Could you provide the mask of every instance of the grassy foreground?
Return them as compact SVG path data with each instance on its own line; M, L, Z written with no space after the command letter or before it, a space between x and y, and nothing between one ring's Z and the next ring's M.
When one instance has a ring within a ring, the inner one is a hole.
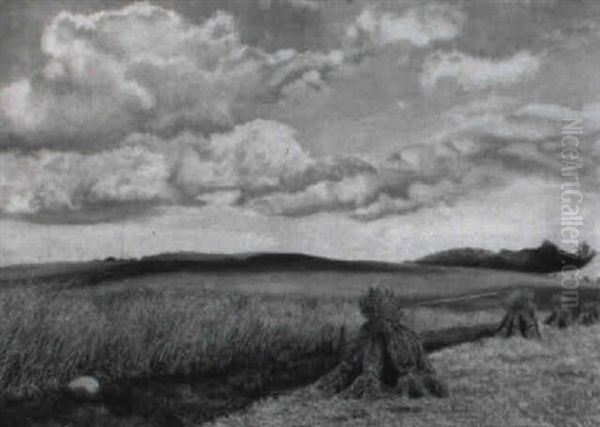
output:
M544 329L545 341L529 341L522 339L491 339L481 343L471 343L444 350L430 356L439 375L449 383L450 397L446 399L425 398L417 400L409 400L396 397L374 401L352 400L325 397L310 387L283 397L259 402L243 413L231 415L213 422L212 427L327 426L380 426L427 427L431 426L484 427L594 427L600 424L600 326L576 327L566 330Z
M0 397L19 397L35 395L41 391L59 387L77 375L92 374L105 381L118 378L178 374L199 374L222 375L236 369L252 368L259 369L265 365L306 353L330 347L337 333L334 326L353 322L351 305L343 301L318 301L302 299L282 304L267 297L206 293L195 295L138 289L97 293L85 291L60 291L32 287L6 289L0 294Z
M332 356L343 325L350 335L363 323L355 298L244 294L229 292L177 290L173 291L144 288L94 288L58 289L54 287L31 286L5 288L0 292L0 398L30 397L59 387L78 375L91 374L105 381L130 377L155 377L163 375L188 375L223 376L246 370L263 371L311 356ZM494 312L455 313L443 310L421 308L406 311L407 322L419 330L500 320L501 315ZM253 387L260 387L262 382L268 380L258 376Z
M67 426L101 425L158 427L163 425L192 426L247 405L251 400L272 393L273 380L282 372L291 372L290 382L281 388L308 383L307 378L322 375L336 356L342 327L351 337L364 321L357 303L358 296L252 293L187 287L162 287L132 282L102 286L37 285L0 287L0 425L5 402L20 398L39 401L35 423L29 417L31 406L12 406L8 425ZM575 327L565 330L546 329L544 342L495 339L445 350L430 356L438 373L450 385L450 399L403 400L397 397L374 402L326 399L308 387L280 398L269 398L254 405L247 411L216 420L214 426L332 426L336 425L409 426L600 426L600 335L599 326L587 328ZM45 398L77 375L92 374L105 384L129 378L144 379L129 385L131 408L120 414L110 402L73 406L58 417L53 400ZM503 309L457 312L439 308L413 307L404 311L407 325L418 331L501 321ZM298 361L317 360L320 364L301 380L298 376Z

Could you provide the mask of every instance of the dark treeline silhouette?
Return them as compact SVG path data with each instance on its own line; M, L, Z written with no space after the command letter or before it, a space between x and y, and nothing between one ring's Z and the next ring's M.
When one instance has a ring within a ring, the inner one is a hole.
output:
M445 266L474 267L527 272L548 273L560 271L565 265L580 268L588 264L594 257L596 253L587 243L583 242L575 253L566 252L550 241L546 240L537 248L530 248L514 251L504 249L498 252L475 248L461 248L438 252L415 261L418 263Z

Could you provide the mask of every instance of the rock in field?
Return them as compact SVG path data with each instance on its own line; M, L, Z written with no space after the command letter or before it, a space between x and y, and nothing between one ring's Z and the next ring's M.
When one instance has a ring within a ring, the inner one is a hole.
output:
M74 379L68 383L67 388L68 392L74 396L82 398L95 398L99 395L100 391L100 385L99 381L95 378L91 376L81 376Z

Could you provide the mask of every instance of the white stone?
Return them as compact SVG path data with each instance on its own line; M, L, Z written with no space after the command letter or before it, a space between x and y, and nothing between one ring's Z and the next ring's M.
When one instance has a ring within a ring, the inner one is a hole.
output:
M74 379L68 383L67 388L72 394L82 397L94 397L98 395L100 391L100 385L99 381L95 378L91 376L81 376Z

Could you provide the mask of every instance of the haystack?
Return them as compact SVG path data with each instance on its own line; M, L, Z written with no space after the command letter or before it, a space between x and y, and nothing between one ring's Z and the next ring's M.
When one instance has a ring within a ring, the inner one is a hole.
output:
M573 314L572 310L567 307L559 306L554 308L548 317L544 320L544 324L557 327L561 329L566 328L572 324L573 320Z
M538 321L536 315L536 309L533 300L533 293L529 291L518 290L510 294L505 302L506 313L498 329L497 335L508 338L517 335L530 339L533 338L541 338Z
M590 302L582 305L581 310L576 321L580 324L587 325L597 324L600 320L600 302Z
M442 397L449 395L444 382L437 376L424 351L423 346L416 333L403 324L400 299L390 291L371 288L359 302L360 310L367 321L362 326L357 337L350 343L340 364L318 382L316 386L327 392L340 393L345 397L358 398L377 398L387 391L393 391L413 397L420 397L427 394Z

